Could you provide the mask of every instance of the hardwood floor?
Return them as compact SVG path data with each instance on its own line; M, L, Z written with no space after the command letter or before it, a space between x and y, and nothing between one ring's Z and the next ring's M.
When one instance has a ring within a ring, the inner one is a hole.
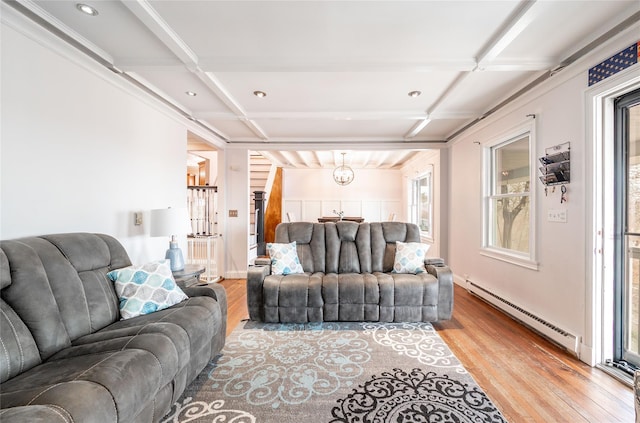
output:
M634 422L634 414L632 390L598 369L590 367L463 289L456 285L454 314L452 320L434 324L435 328L461 362L504 415L509 422L591 422L595 423ZM232 331L241 320L248 318L246 303L246 280L234 279L220 282L227 289L228 301L228 334Z

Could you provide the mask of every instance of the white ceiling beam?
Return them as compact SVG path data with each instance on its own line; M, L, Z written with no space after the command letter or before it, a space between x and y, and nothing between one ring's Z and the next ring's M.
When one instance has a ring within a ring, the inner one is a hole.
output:
M322 162L318 153L316 150L311 150L311 152L316 163L317 162L320 166L322 163Z
M407 153L400 152L396 152L395 156L391 155L388 157L392 160L388 163L389 168L394 168L402 164L406 159Z
M194 66L198 64L198 57L181 38L152 7L147 0L140 0L132 1L128 0L121 3L126 7L175 55L185 64Z
M16 2L23 6L31 12L46 22L57 31L63 34L82 46L105 62L115 65L114 58L108 53L63 23L58 19L43 9L31 0L19 0Z
M419 121L412 127L410 131L405 134L404 138L406 139L410 139L414 137L419 133L431 122L431 118L426 118Z
M556 61L550 58L545 60L521 60L507 59L509 60L494 59L490 61L483 61L478 70L487 71L494 71L498 72L505 71L528 71L532 72L546 70L556 65Z
M373 153L370 151L366 153L361 153L362 161L362 167L367 167L369 164L371 162Z
M448 111L434 112L429 115L432 121L439 120L466 120L478 117L478 110L474 111Z
M164 72L169 71L180 72L185 70L185 66L192 66L179 59L133 58L118 58L117 63L118 68L124 71L137 71ZM489 71L532 71L548 69L552 65L557 63L551 59L544 60L514 59L503 60L493 59L492 61L483 61L482 70ZM465 66L447 67L437 67L433 64L433 69L427 69L418 66L412 67L399 67L395 69L384 69L366 66L356 70L350 67L342 72L355 73L385 72L396 73L420 73L448 71L461 72L465 71L469 72L478 69L476 58L465 62ZM203 65L201 60L197 66L201 71L214 73L219 72L259 72L257 68L248 68L244 70L237 70L217 69L213 67ZM282 66L280 69L267 71L275 73L308 72L331 72L319 66L304 70Z
M292 151L281 151L280 153L283 158L286 165L289 165L294 167L298 167L300 162L300 158L298 152L296 151L290 150Z
M358 62L351 62L345 59L338 63L327 63L325 59L317 60L310 58L304 61L289 61L285 58L280 58L269 63L269 58L262 57L258 59L248 60L244 58L206 58L200 58L199 65L205 72L338 72L357 73L380 72L423 73L438 71L472 71L476 66L477 62L476 58L452 59L443 59L435 58L427 61L411 62L394 61L382 62L378 60L368 60L359 58Z
M536 17L537 13L534 7L536 0L522 0L512 14L494 36L482 49L477 56L478 68L481 70L490 62L499 56L502 51L518 37L533 21Z
M214 74L202 71L198 68L193 72L226 106L236 115L237 119L245 123L245 124L255 135L264 140L268 140L268 137L264 130L261 129L257 123L247 116L244 110L240 105L227 91L222 84Z
M476 58L477 62L476 70L486 66L488 62L496 58L531 22L536 15L532 12L532 7L536 0L523 0L493 38L481 49ZM460 73L443 92L441 95L426 111L429 117L434 116L438 116L437 109L445 99L449 97L464 80L469 76L471 72L465 70ZM419 128L420 122L404 136L409 139L413 138L425 127ZM476 113L473 117L477 117Z
M344 151L344 143L332 142L301 142L298 140L284 141L280 140L273 142L266 143L253 140L241 141L226 144L225 149L247 149L259 151L270 151L277 152L297 150L315 151L319 156L322 152L339 150ZM349 145L350 151L385 151L408 150L413 151L428 150L448 148L449 146L444 140L434 141L412 141L386 142L380 143L372 142L369 138L369 142L354 143ZM319 163L325 161L319 159Z
M273 120L284 119L288 120L293 119L309 119L314 120L318 119L325 120L348 120L352 121L383 120L395 120L399 119L408 120L424 119L428 116L424 113L412 111L389 111L345 112L340 111L332 112L306 112L280 111L278 112L254 112L247 115L247 118L254 119L271 119Z
M236 114L239 118L255 135L264 140L268 139L267 135L257 123L247 117L243 109L235 99L225 90L223 86L212 73L204 72L198 65L199 58L181 38L154 9L147 0L137 0L135 1L123 1L124 5L180 60L182 61L186 68L197 76L232 112Z
M276 164L281 163L283 162L282 158L281 153L280 151L270 150L260 150L256 152L258 153L271 162Z
M352 121L362 121L401 120L407 120L416 121L429 118L433 121L441 119L460 119L464 120L477 117L479 111L451 111L433 112L432 114L407 112L406 114L401 112L364 112L354 114ZM260 120L264 119L273 120L335 120L333 113L317 112L267 112L263 113L251 113L247 118L254 120ZM198 111L198 116L213 120L241 120L242 118L235 114L226 112L210 112L204 111Z
M296 151L296 154L298 158L299 156L299 161L303 163L305 167L309 168L314 167L313 156L314 155L307 151Z
M267 144L262 140L249 137L235 137L232 142L228 144L229 147L234 144L238 144L244 148L250 145L263 145L263 148L267 145L275 145L287 149L305 148L334 149L340 149L344 150L345 145L348 145L349 149L362 149L371 148L375 149L418 148L426 147L440 143L445 142L445 138L431 139L422 139L418 138L414 140L402 138L382 137L344 137L339 139L336 137L272 137Z

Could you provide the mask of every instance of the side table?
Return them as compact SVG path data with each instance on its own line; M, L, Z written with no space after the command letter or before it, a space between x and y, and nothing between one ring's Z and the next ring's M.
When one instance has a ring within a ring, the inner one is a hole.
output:
M195 284L199 283L199 276L207 269L203 266L195 264L187 264L183 270L177 271L172 272L174 278L176 282L181 288L188 287Z

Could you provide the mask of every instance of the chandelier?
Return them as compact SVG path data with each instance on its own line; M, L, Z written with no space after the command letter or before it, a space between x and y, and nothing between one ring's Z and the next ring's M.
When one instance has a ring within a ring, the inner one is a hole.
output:
M342 185L342 186L347 185L353 181L354 177L354 172L351 167L345 165L344 157L346 153L342 153L342 165L335 168L333 172L333 176L334 180L337 184Z

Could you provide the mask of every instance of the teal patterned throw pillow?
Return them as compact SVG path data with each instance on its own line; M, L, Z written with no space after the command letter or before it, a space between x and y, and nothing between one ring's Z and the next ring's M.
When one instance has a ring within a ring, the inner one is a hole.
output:
M128 267L108 272L107 276L115 283L115 289L119 299L119 304L122 320L146 314L165 309L188 298L176 284L172 274L168 260L161 260L141 265Z
M275 275L283 275L299 273L304 273L304 271L297 255L296 243L295 241L290 243L267 243L266 248L271 260L272 269L271 273Z
M424 261L430 245L421 243L413 242L406 243L397 241L396 244L396 253L392 273L407 273L414 274L426 272Z

